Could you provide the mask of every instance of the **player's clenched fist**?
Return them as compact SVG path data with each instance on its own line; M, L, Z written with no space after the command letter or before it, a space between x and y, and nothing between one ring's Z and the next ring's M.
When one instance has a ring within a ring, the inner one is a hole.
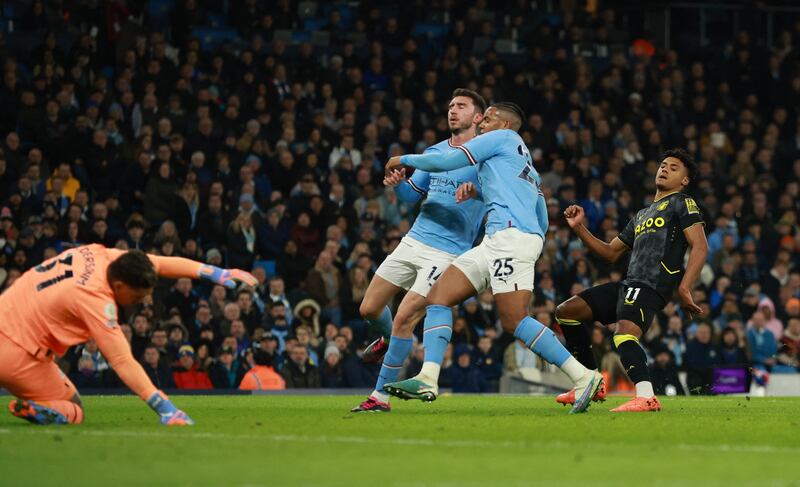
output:
M578 225L582 224L584 219L584 209L579 205L571 205L564 211L564 215L568 224L570 228L574 228Z
M414 169L403 165L400 161L402 156L394 156L390 158L385 167L385 176L389 176L394 172L403 169L404 171L404 177L410 177L413 173Z
M389 173L384 177L383 184L388 187L393 187L399 185L406 177L406 172L404 166L399 169L394 170L390 173Z

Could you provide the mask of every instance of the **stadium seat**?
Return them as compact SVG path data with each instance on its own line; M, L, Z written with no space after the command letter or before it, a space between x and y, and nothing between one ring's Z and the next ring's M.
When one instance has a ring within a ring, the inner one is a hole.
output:
M149 22L158 26L166 26L169 22L169 16L175 6L174 0L151 0L147 3L148 7L147 11L149 18Z
M316 32L321 30L328 24L328 20L323 18L308 18L303 21L304 30L308 32Z
M475 54L481 54L485 52L491 48L493 43L492 39L488 37L476 37L473 42L472 52Z
M772 374L796 374L797 372L797 368L789 366L777 364L773 366Z
M301 1L298 5L297 10L299 18L304 20L312 18L316 16L318 9L318 5L316 2L306 1Z
M13 3L9 2L5 2L2 8L0 11L0 15L2 15L3 19L15 19L15 7Z
M209 13L207 15L209 26L216 29L224 28L228 27L228 23L225 16L217 14Z
M264 269L265 273L266 273L268 278L276 275L276 260L256 260L253 265L254 268L260 268Z
M494 48L498 54L514 54L518 52L518 45L517 41L513 40L505 39L499 39L495 41Z
M343 19L352 19L354 15L353 11L349 5L347 4L340 4L335 7L335 11L336 9L341 15Z
M425 22L417 22L412 29L411 36L416 37L425 36L434 39L440 39L446 37L450 30L450 27L445 24Z
M221 45L234 42L237 38L237 32L233 29L218 29L199 27L197 27L192 30L192 34L200 40L203 50L209 51L215 49Z
M362 32L351 32L347 34L348 40L352 42L356 47L362 47L367 44L368 38L366 34Z
M273 36L273 41L281 40L282 41L288 43L292 42L292 39L295 31L286 29L279 29L274 31Z
M311 41L314 46L326 46L330 45L330 33L325 31L312 31L311 34Z
M113 66L105 66L100 69L100 71L101 75L105 77L109 82L110 83L112 83L115 77L115 67Z
M310 42L312 39L311 33L305 31L301 31L293 31L292 38L291 36L291 41L295 43L301 43Z

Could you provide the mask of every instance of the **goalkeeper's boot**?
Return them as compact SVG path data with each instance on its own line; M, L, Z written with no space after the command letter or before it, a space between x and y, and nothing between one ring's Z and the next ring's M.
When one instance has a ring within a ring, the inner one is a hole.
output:
M575 402L569 414L585 412L590 405L592 399L600 388L603 387L604 379L601 373L595 370L587 370L583 377L576 382L576 386L574 390L575 394Z
M635 397L629 401L611 410L611 412L656 412L661 410L661 406L656 396L650 397L652 398Z
M405 400L416 399L426 402L431 402L437 399L438 393L438 384L431 384L425 381L429 380L424 378L420 374L415 377L398 382L388 383L383 386L383 390L392 395Z
M359 405L350 410L353 412L385 412L387 413L391 411L390 403L386 402L383 402L371 396L370 396Z
M572 389L564 393L560 394L556 397L556 402L563 405L571 405L575 403L575 389ZM604 382L597 390L594 396L592 397L592 401L597 402L605 402L607 394L607 388Z
M363 363L380 363L388 350L388 341L384 337L380 337L368 345L364 351L362 359Z
M41 425L62 424L69 424L68 418L59 412L47 407L38 404L31 400L15 399L9 403L9 410L11 414L19 418L24 419L32 423Z

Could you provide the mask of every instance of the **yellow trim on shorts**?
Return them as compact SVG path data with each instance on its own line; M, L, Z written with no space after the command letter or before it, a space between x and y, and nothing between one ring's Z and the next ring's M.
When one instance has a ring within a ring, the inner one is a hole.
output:
M624 334L620 335L614 335L613 340L615 346L617 347L621 344L627 341L635 341L638 345L639 340L636 336L628 334Z

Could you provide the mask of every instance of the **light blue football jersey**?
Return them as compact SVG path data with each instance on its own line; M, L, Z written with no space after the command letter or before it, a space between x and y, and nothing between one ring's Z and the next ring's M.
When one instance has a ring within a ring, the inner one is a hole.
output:
M413 202L426 196L418 216L409 232L409 236L426 245L451 254L458 255L470 249L480 229L486 209L481 199L472 199L456 205L455 191L462 183L471 182L480 188L477 167L465 166L453 170L433 173L417 169L407 181L400 184L396 189L398 197L404 201ZM445 154L455 150L448 139L426 149L425 154Z
M434 172L449 170L471 165L478 167L478 178L487 210L486 234L490 235L502 229L514 227L525 233L538 234L544 238L548 225L543 195L540 189L541 178L533 165L531 156L524 142L516 131L501 129L483 134L455 148L455 152L440 154L406 155L401 157L400 162L405 165Z

